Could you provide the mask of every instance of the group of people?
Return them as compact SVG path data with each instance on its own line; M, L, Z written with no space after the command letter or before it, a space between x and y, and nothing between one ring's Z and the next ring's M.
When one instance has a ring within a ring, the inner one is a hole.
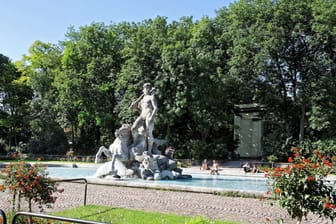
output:
M252 168L248 162L247 162L243 164L242 168L243 168L245 173L251 172L252 173L258 173L260 172L256 164L254 163L252 164Z
M200 170L208 170L210 169L210 174L214 175L216 175L214 174L219 175L219 163L215 160L213 160L213 163L211 169L209 167L207 160L208 159L204 159L204 160L200 168Z
M215 160L214 159L211 168L209 166L207 159L204 159L200 168L200 170L210 170L210 174L215 175L219 175L219 163ZM252 164L252 166L247 162L246 162L242 165L242 169L243 167L245 173L251 172L252 173L257 173L261 172L255 163Z

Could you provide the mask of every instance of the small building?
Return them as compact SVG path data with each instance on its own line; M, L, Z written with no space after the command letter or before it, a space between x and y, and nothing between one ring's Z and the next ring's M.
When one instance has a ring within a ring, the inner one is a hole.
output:
M263 138L263 117L267 108L263 105L254 103L252 104L242 104L233 106L235 110L234 123L234 139L238 144L237 150L241 158L258 158L262 157L263 147L262 136Z

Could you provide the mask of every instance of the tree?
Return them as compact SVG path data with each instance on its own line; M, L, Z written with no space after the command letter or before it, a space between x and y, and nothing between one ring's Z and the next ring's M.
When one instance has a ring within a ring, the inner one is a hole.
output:
M30 137L29 120L30 120L29 111L29 101L31 98L32 94L31 90L27 84L27 78L20 73L15 67L13 63L9 59L9 58L1 54L0 55L0 92L1 96L0 98L1 102L0 107L0 127L4 137L6 138L6 142L9 147L14 146L18 146L21 141L24 142Z
M333 52L332 43L326 40L333 40L333 35L330 31L325 34L318 32L324 29L333 30L335 3L331 1L322 3L316 0L294 1L283 0L279 1L259 0L251 1L243 0L231 5L229 12L230 24L228 33L232 42L232 46L229 51L232 56L230 62L230 71L244 86L240 92L244 97L241 101L247 103L256 102L265 104L269 109L268 118L279 123L280 133L286 133L283 139L283 144L291 138L298 141L303 141L309 130L315 129L318 124L325 125L329 124L329 116L321 116L327 106L321 102L333 102L329 94L321 94L333 88L328 86L334 80L329 75ZM309 123L314 121L315 128Z
M31 125L32 135L29 141L28 148L31 153L51 153L61 154L65 153L68 147L67 140L64 132L60 125L57 122L57 114L55 109L56 97L58 93L56 89L53 85L55 77L60 71L61 55L62 50L56 45L48 43L44 43L40 41L36 41L29 47L29 55L24 55L21 61L17 62L17 67L27 78L28 76L29 84L34 92L34 96L31 103L30 113L32 117L30 124Z
M68 40L63 43L64 47L64 54L62 57L62 72L56 76L55 85L59 93L57 103L58 112L63 115L59 117L64 127L70 127L72 134L72 141L78 149L88 152L100 144L100 139L102 130L101 127L105 127L105 136L110 137L116 128L117 121L114 112L114 108L116 104L115 81L121 66L120 50L123 45L119 41L119 34L113 25L107 27L103 24L94 23L89 26L82 27L77 31L70 29L67 35Z
M158 101L160 104L160 82L159 75L161 71L162 60L161 56L162 52L162 47L167 39L167 22L165 17L158 17L153 20L149 19L137 24L133 23L123 27L125 46L122 52L122 56L125 61L123 65L117 81L118 91L121 99L117 107L118 116L122 122L130 123L134 121L137 115L129 107L131 102L137 98L142 89L142 85L147 82L151 82L153 86L158 89L157 96L159 97Z
M335 92L336 80L335 74L336 64L335 44L336 34L336 5L334 1L330 0L331 1L314 1L311 6L312 8L312 15L314 19L312 25L312 30L315 34L311 40L311 44L317 49L315 55L315 61L319 64L318 71L320 75L319 78L319 82L315 82L314 89L315 94L312 95L312 110L309 117L309 121L311 125L311 129L319 133L318 137L323 139L330 138L334 138L336 133L335 131L336 117L334 113L336 104Z
M161 67L162 71L159 73L158 80L160 80L158 87L161 91L158 95L161 109L158 120L166 126L165 131L170 143L178 147L180 156L191 157L192 153L194 147L191 147L191 142L193 142L193 128L195 124L189 107L191 103L191 95L194 90L194 83L193 79L195 74L191 67L192 54L190 42L192 35L192 29L194 25L191 17L183 17L178 21L173 21L169 27L167 33L167 41L162 50L162 63Z

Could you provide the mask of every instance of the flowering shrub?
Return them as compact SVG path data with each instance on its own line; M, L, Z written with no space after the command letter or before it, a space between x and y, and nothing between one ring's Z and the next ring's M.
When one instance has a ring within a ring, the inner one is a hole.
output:
M335 190L326 178L333 170L333 161L335 161L335 157L329 158L316 149L308 159L300 155L300 149L294 146L293 151L293 157L288 158L289 165L284 168L277 167L270 170L266 175L268 178L270 185L270 191L281 207L285 208L292 218L296 218L300 224L303 217L306 217L309 212L332 219L333 220L336 214L336 201Z
M62 190L57 190L57 184L48 178L48 174L45 169L38 164L33 165L22 161L7 165L4 171L5 175L5 184L0 186L0 190L4 190L8 189L12 193L13 197L12 204L12 210L15 211L15 206L17 203L17 210L20 210L20 200L22 197L25 198L28 203L30 213L32 210L32 203L37 204L40 210L43 211L43 206L50 207L55 202L56 198L52 193L58 192L62 193ZM18 200L18 203L15 202Z

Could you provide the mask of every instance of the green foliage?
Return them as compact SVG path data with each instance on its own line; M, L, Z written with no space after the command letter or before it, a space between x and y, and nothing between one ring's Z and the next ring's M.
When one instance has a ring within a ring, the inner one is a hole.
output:
M0 139L0 154L6 154L6 149L7 145L6 147L6 141L4 139Z
M215 141L211 143L205 142L195 139L191 139L185 143L185 145L188 149L189 156L187 157L189 158L197 160L201 160L205 158L209 158L210 159L212 158L223 159L227 158L228 152L226 145L219 142L216 143ZM179 153L178 150L177 153Z
M301 143L297 145L300 149L303 156L310 156L312 153L312 149L319 149L319 151L325 155L331 156L335 154L336 148L336 143L334 138L331 138L327 139L322 139L315 141L310 140L308 139L304 141L300 142Z
M279 127L272 130L271 129L264 138L264 144L263 159L267 159L269 155L270 156L274 156L277 157L279 161L287 161L288 156L291 154L291 149L296 143L295 139L294 139L285 131L281 130L281 128Z
M16 69L14 64L6 57L0 53L0 98L1 102L0 107L0 133L3 138L6 139L6 143L9 147L18 145L20 141L27 141L29 138L29 124L30 118L29 103L28 103L32 96L32 92L30 88L27 84L27 77L26 77Z
M274 155L271 155L267 157L267 161L271 162L272 163L276 162L278 159L278 157Z
M205 219L202 217L197 217L195 218L194 218L186 222L186 224L207 224L218 223L218 222ZM229 222L224 222L227 223Z
M171 145L178 149L177 156L200 158L210 151L224 159L227 148L233 149L233 127L234 105L244 103L260 103L267 106L266 119L282 126L265 136L264 157L274 154L281 161L285 160L292 145L309 138L313 143L318 140L333 139L336 134L335 62L336 32L336 3L332 0L304 0L300 1L284 0L240 0L225 8L218 9L215 18L204 17L195 22L191 17L183 17L178 21L167 22L167 18L160 16L137 23L129 22L106 25L98 22L76 28L71 27L59 45L36 41L16 67L4 55L0 56L0 94L4 96L0 112L0 133L9 148L23 140L32 152L53 153L58 150L65 151L67 146L66 142L72 142L76 151L85 154L95 153L99 145L111 143L114 139L113 131L123 123L132 123L137 115L129 106L141 93L142 83L151 82L155 86L159 110L156 120L154 132L155 137L166 138ZM66 130L65 136L61 129Z
M21 211L20 210L20 199L25 198L28 203L28 209L31 213L33 203L37 204L40 210L43 211L44 206L49 207L56 201L56 197L52 195L56 192L63 192L57 190L57 184L48 179L48 174L43 167L38 164L33 165L22 161L17 163L11 163L7 165L4 171L5 176L5 180L4 185L0 185L0 190L8 190L12 193L13 197L12 204L12 211L16 210L15 209L15 205L17 205L17 210Z
M333 187L326 178L334 168L332 163L335 162L335 156L329 158L316 149L310 157L306 158L302 156L299 148L295 147L293 149L294 153L292 157L287 158L290 165L284 168L278 167L270 170L267 176L270 181L270 191L281 207L285 208L292 218L296 218L299 222L310 212L329 218L333 220L336 214L336 196Z
M32 136L28 143L26 148L27 152L34 154L44 154L63 155L69 148L69 144L68 144L66 136L63 130L59 126L55 124L54 129L53 129L48 132L39 133L38 137L37 135ZM53 127L50 124L49 128Z
M29 56L25 55L22 60L15 63L18 70L28 77L29 82L28 82L34 93L34 97L30 104L30 114L33 118L30 122L31 137L28 142L28 146L27 150L32 153L61 153L65 151L67 146L67 141L64 133L60 126L56 121L56 112L54 106L56 102L56 96L57 92L53 84L54 78L60 69L60 60L61 50L58 46L48 43L44 43L40 41L35 41L29 49Z
M64 50L62 57L62 71L58 73L55 77L54 85L58 92L56 106L56 110L62 116L58 116L58 122L64 127L71 128L71 140L76 148L83 153L87 153L100 143L100 138L101 134L112 137L117 123L115 111L116 101L115 82L121 67L122 58L120 52L123 45L118 38L119 32L116 26L108 26L98 23L94 23L90 25L81 27L78 31L70 29L67 35L68 39L63 42Z
M194 224L206 224L210 223L217 224L233 224L237 222L213 220L209 220L201 217L195 217L195 218L170 214L166 214L151 212L142 211L117 208L113 208L105 206L92 205L88 205L84 206L59 212L53 213L53 215L82 219L101 222L108 223L112 223L125 224L129 223L136 224L141 224L146 223L150 224L173 223L179 223L183 224L187 223Z

